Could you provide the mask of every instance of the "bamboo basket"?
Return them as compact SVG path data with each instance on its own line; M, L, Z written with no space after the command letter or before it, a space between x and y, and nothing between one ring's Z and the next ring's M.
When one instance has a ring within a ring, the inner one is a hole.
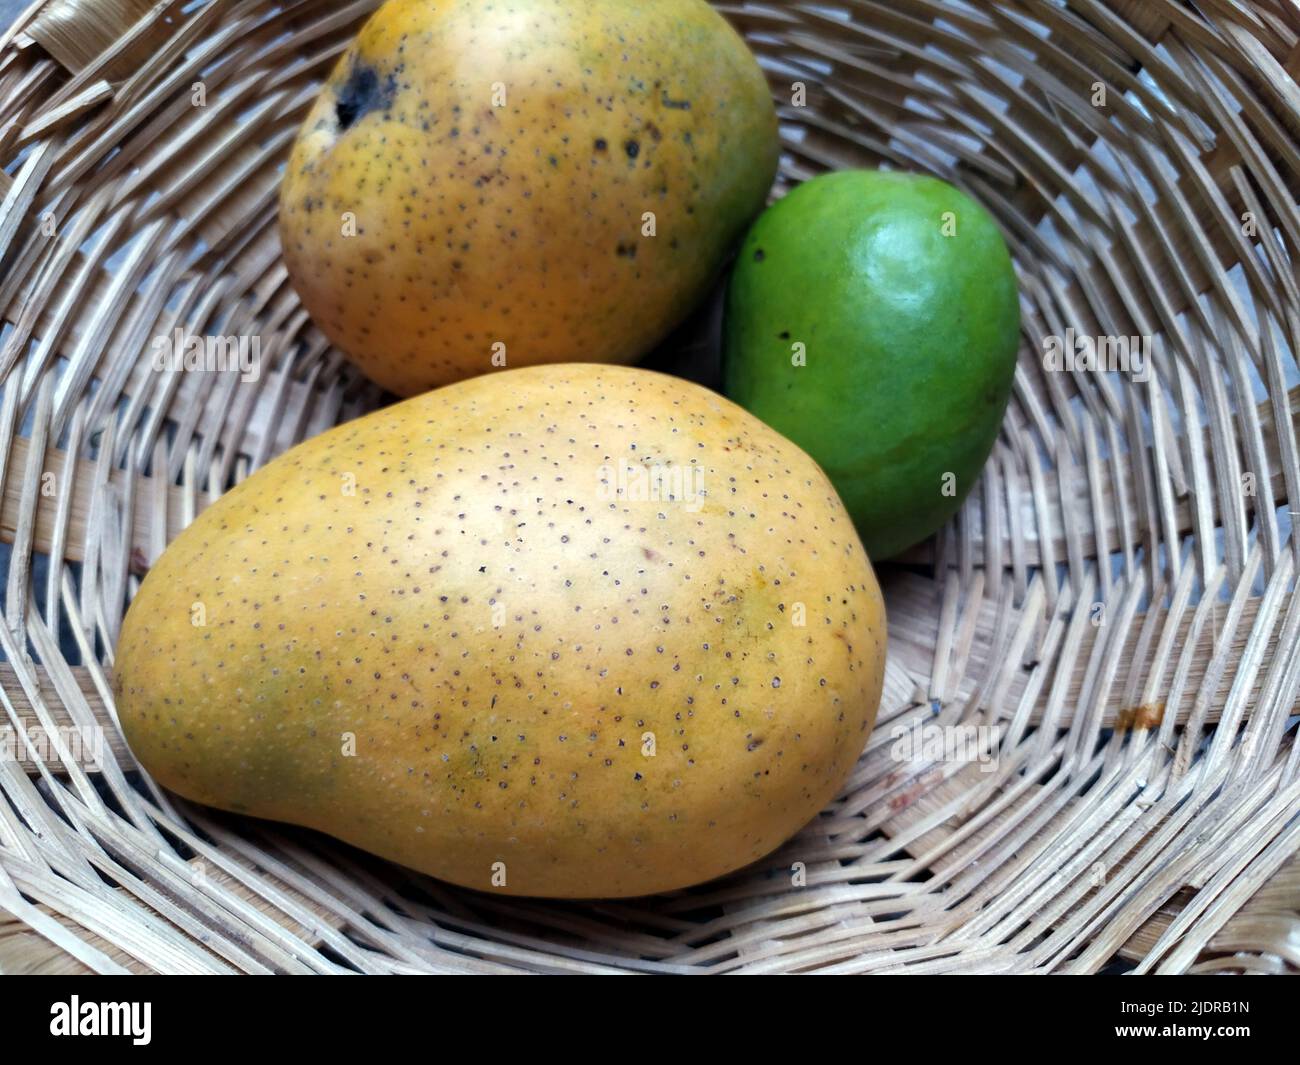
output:
M1291 502L1299 498L1300 9L1287 0L950 0L845 0L719 4L761 58L780 110L784 153L775 195L828 168L884 166L932 171L965 188L995 212L1013 249L1022 286L1024 333L1013 401L981 484L937 540L881 568L892 641L879 723L851 779L832 806L776 854L737 875L675 895L597 904L515 900L458 889L369 857L320 835L192 806L162 791L135 765L116 724L110 680L119 621L143 573L172 537L219 493L295 442L385 402L314 329L287 282L274 225L279 168L317 87L375 3L295 0L45 0L23 11L0 41L0 433L4 577L0 693L10 745L0 773L0 967L4 972L656 972L1294 972L1300 968L1300 761L1294 713L1300 691L1300 603ZM256 384L214 374L154 374L147 342L180 326L194 334L258 334L265 368ZM1151 341L1147 374L1049 368L1043 353L1068 334ZM707 369L716 351L707 310L657 358ZM961 757L941 749L902 759L897 744L923 727L977 738Z

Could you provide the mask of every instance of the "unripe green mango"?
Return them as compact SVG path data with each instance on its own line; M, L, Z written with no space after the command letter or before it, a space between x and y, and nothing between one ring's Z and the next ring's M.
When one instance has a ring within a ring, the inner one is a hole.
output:
M1011 392L1019 340L1020 313L1015 272L1004 240L988 211L956 188L932 176L882 171L841 171L801 184L761 216L745 238L728 289L724 347L726 394L806 450L825 469L852 515L872 559L886 559L927 538L951 518L976 482L995 442Z
M131 750L160 783L186 797L228 810L310 826L405 865L469 887L518 895L582 897L642 895L702 882L762 858L832 800L863 749L880 701L885 649L885 610L871 566L835 491L811 459L738 406L694 384L640 369L559 364L470 379L345 424L291 449L220 498L177 538L148 573L124 620L113 673L118 713Z

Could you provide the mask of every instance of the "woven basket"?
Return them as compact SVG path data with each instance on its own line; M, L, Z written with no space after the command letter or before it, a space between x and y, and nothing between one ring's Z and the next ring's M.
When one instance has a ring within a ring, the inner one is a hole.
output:
M47 0L23 12L0 42L0 430L4 575L0 685L10 749L0 770L0 969L9 972L431 972L1295 971L1300 965L1300 753L1293 714L1300 688L1300 601L1290 501L1299 498L1300 199L1300 9L1287 0L1026 0L976 4L919 0L738 4L723 7L764 63L782 118L784 156L776 194L828 168L885 166L933 171L970 191L1000 218L1023 285L1024 336L1011 409L980 486L938 540L879 570L890 610L890 654L879 724L843 794L802 834L755 867L692 891L628 902L585 904L510 899L448 887L311 833L195 807L161 791L135 764L117 728L109 681L120 621L143 573L171 538L218 494L291 444L385 402L313 328L286 279L274 223L279 168L316 89L374 2ZM194 334L258 334L265 370L254 385L229 374L154 374L148 341L179 326ZM1050 366L1052 344L1076 336L1132 339L1129 354L1151 347L1145 370ZM656 358L708 380L716 350L707 311ZM966 750L899 748L920 735L973 737Z

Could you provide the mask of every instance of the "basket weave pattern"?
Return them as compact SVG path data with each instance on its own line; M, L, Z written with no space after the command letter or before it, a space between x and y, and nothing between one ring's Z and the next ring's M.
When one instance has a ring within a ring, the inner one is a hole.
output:
M313 834L198 808L159 790L135 764L115 725L111 659L124 609L150 563L208 501L291 444L383 402L308 321L285 277L275 225L279 169L317 87L375 3L304 0L156 4L149 0L50 0L30 7L0 41L0 523L4 562L0 725L44 737L0 761L0 970L136 972L640 972L1097 971L1121 961L1142 971L1294 971L1300 967L1300 755L1293 718L1300 689L1300 603L1290 501L1300 499L1300 272L1300 9L1286 0L1025 0L974 4L926 0L719 4L761 58L782 116L784 157L776 194L828 168L884 166L932 171L972 192L1003 224L1021 278L1025 335L1011 408L980 486L937 540L879 571L889 607L890 654L879 724L852 778L830 809L772 857L722 881L670 896L598 905L515 900L445 886ZM157 374L149 364L150 340L179 328L196 335L258 335L264 369L254 384L230 374ZM1046 367L1053 337L1149 338L1145 373ZM899 760L896 745L920 725L978 738L966 755ZM82 736L103 737L94 759L70 748Z

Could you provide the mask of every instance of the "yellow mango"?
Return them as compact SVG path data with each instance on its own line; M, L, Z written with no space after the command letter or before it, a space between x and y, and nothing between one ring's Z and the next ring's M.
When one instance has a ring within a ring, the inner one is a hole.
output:
M801 451L726 398L677 378L625 367L578 364L518 369L449 386L340 426L288 451L221 497L175 540L147 575L124 620L113 674L119 716L132 751L159 782L190 800L314 828L457 885L517 895L609 898L657 892L706 881L764 857L823 809L844 782L871 731L881 693L886 635L881 593L851 520L822 471Z
M697 305L750 220L761 210L775 173L779 151L774 107L762 72L741 38L705 0L661 0L639 4L616 0L388 0L341 59L302 126L282 180L279 229L290 278L315 323L372 379L403 396L498 368L571 361L631 362L652 348Z

